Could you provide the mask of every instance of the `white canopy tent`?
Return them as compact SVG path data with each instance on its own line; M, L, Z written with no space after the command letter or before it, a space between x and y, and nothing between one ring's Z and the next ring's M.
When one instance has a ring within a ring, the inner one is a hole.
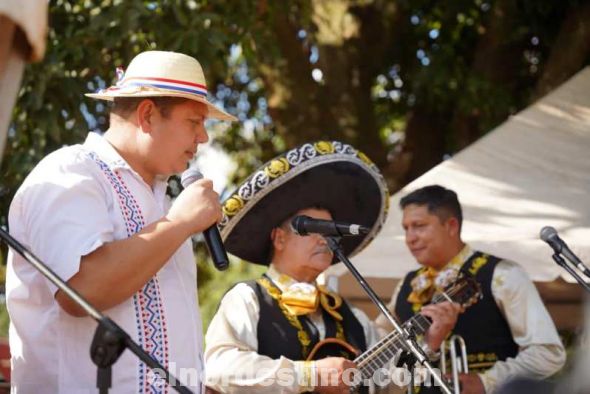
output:
M418 266L405 246L401 224L400 198L412 190L431 184L439 184L457 191L464 212L463 239L476 248L521 263L534 281L551 281L560 276L572 283L573 278L553 262L551 248L538 238L540 229L548 225L556 228L561 237L582 260L590 264L590 67L587 67L553 92L530 107L514 116L482 138L450 159L436 166L391 197L389 214L383 230L367 248L351 260L363 276L374 278L399 278ZM348 271L342 264L336 264L327 275L339 276Z

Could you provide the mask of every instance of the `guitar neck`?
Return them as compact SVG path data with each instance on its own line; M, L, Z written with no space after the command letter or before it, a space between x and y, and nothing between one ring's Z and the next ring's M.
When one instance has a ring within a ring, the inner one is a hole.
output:
M383 338L369 349L354 360L364 379L370 378L380 368L384 366L395 357L400 349L407 349L404 340L397 331L393 331ZM430 320L421 314L416 314L403 324L403 328L412 328L413 333L417 335L423 334L427 331L431 324ZM435 304L452 299L446 292L434 296L431 303Z
M383 338L376 344L363 353L354 360L355 363L362 374L364 379L372 377L375 372L384 366L395 357L400 349L406 349L404 341L397 331L393 331ZM414 333L418 335L424 334L429 328L431 323L429 319L424 316L417 314L403 324L404 328L412 327Z

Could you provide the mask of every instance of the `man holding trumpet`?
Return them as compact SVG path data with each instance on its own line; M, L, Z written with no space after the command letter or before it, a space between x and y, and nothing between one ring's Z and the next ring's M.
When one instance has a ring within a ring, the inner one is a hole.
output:
M516 376L524 376L541 379L552 375L562 367L565 361L565 352L554 325L535 287L522 268L517 264L473 249L461 240L462 210L455 192L438 185L430 185L414 191L402 198L400 204L403 214L402 224L408 249L422 267L407 274L395 290L388 308L404 321L412 316L437 293L455 279L460 270L470 272L480 284L483 297L477 303L460 314L451 333L460 335L465 340L470 373L459 375L462 394L491 393L502 383ZM438 360L444 336L427 341L426 346L432 360ZM381 328L388 328L389 324L382 316L375 321ZM438 388L421 387L420 393L439 392Z

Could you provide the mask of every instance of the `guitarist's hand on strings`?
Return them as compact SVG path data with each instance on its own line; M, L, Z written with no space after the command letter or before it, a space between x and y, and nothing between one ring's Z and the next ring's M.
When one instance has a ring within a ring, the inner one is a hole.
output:
M356 368L355 364L351 361L347 359L339 357L329 357L316 361L317 376L316 378L317 386L315 387L315 391L328 394L345 393L349 393L350 388L351 387L344 382L351 382L353 379L352 371Z
M429 317L432 321L431 325L424 335L424 340L432 351L438 351L442 342L455 326L458 316L464 309L459 304L446 301L441 303L425 305L420 311L420 314Z

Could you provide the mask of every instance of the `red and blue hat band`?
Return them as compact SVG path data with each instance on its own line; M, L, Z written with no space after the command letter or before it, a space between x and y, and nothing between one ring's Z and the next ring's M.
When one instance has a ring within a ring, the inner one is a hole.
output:
M134 87L149 86L164 89L188 93L197 94L206 97L207 95L207 89L205 85L183 81L163 78L143 77L132 77L130 78L126 78L115 86L108 89L110 91L124 89L128 87Z

